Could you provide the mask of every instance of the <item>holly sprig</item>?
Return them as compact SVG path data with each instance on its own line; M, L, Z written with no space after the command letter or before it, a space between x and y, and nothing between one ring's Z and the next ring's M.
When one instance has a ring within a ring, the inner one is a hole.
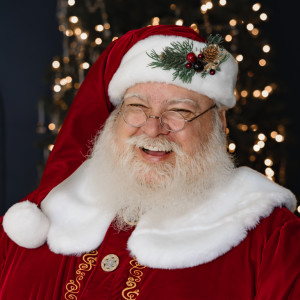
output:
M177 77L184 83L191 83L195 73L200 73L202 78L205 78L208 74L213 75L218 71L220 71L219 65L226 61L229 57L228 53L220 44L224 41L220 34L210 35L207 40L206 45L196 57L197 49L193 52L193 42L189 40L186 40L182 42L171 42L169 46L165 47L160 54L157 53L152 49L150 53L145 52L153 61L147 65L153 68L161 68L164 70L174 70L173 74L173 82ZM212 60L208 60L210 49L216 52L215 56Z
M196 72L192 69L188 69L184 67L186 62L186 58L187 54L193 51L193 41L186 40L182 42L171 42L170 46L165 47L161 53L162 54L158 54L152 49L150 53L145 53L154 61L147 65L153 68L161 68L164 70L174 70L173 74L173 81L178 77L182 82L187 83L191 83L193 76Z

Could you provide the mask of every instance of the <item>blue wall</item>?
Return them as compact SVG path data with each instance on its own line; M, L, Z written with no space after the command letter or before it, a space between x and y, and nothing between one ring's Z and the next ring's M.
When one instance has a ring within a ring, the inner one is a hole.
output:
M42 153L33 145L37 140L36 130L37 118L37 102L41 95L49 94L49 88L43 80L46 71L46 67L50 66L53 56L61 53L61 38L56 19L56 0L46 1L35 0L27 1L18 0L16 1L2 1L0 5L0 26L1 30L0 43L0 149L0 209L2 213L13 203L18 201L35 188L37 184L36 164Z

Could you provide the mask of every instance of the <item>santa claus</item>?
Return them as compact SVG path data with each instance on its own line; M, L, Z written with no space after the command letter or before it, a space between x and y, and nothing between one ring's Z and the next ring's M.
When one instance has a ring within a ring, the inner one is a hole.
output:
M179 26L153 26L129 32L111 44L92 67L74 100L47 164L40 186L23 201L11 207L2 220L0 235L0 299L144 299L269 300L300 299L300 220L289 211L295 210L295 197L290 191L272 182L262 175L246 167L236 168L232 159L226 150L226 110L236 105L234 91L237 72L236 60L221 46L221 36L211 36L206 40L190 28Z

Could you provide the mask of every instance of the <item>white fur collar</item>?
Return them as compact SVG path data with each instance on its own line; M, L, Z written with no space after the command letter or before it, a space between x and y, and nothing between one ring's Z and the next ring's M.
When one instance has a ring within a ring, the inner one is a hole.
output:
M217 190L203 203L191 211L182 214L179 218L173 219L167 216L158 219L156 212L149 212L142 217L128 240L128 248L131 253L141 264L156 268L174 269L194 266L211 261L225 253L238 244L246 237L247 231L256 226L260 219L269 215L276 206L285 206L291 210L295 209L296 201L294 195L288 190L272 182L262 175L246 167L235 169L229 185L224 188ZM46 241L53 252L67 255L88 252L98 247L101 243L108 228L116 213L113 209L107 209L105 203L110 199L100 199L96 204L91 193L86 187L85 182L88 161L86 161L68 178L50 192L41 204L42 213L33 203L26 201L15 205L9 209L3 220L3 227L9 237L21 246L28 248L35 248L41 245ZM24 224L24 220L34 220L34 224ZM34 215L27 214L31 205Z
M174 220L168 218L157 220L154 215L148 214L138 223L128 242L128 247L132 254L137 257L139 263L153 267L170 269L190 267L209 262L227 252L233 247L239 244L247 236L247 231L255 227L261 218L269 216L275 206L285 206L291 210L295 210L295 197L290 191L272 182L264 176L249 168L244 167L236 169L229 185L224 189L218 190L206 201L191 211Z

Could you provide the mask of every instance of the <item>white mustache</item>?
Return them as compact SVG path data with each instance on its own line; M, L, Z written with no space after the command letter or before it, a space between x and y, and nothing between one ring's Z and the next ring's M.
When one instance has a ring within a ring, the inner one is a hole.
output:
M160 137L156 138L151 138L146 135L142 135L138 136L134 136L127 139L127 144L134 146L138 148L145 148L147 149L156 151L175 152L176 154L183 155L183 152L181 146L180 146L174 142L170 141L165 138Z

